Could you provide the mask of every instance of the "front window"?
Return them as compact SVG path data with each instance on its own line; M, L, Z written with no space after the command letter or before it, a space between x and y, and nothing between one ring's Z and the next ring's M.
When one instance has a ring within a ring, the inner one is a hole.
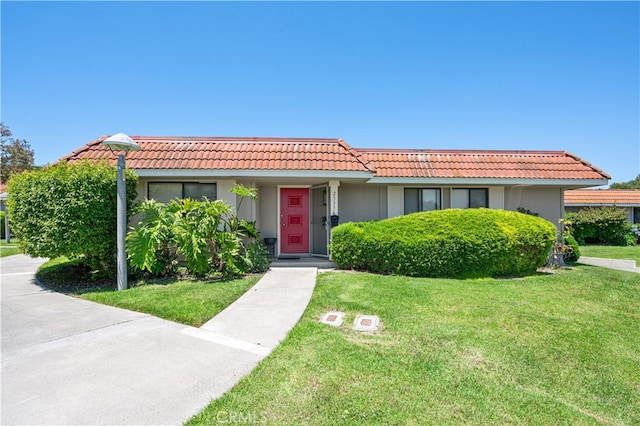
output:
M441 190L438 188L404 188L404 213L407 214L416 212L437 210L441 209Z
M181 182L150 182L148 185L148 198L163 203L167 203L176 198L180 199L189 198L197 200L201 200L205 197L210 200L217 200L217 187L215 183Z
M488 189L484 188L454 188L452 191L452 197L451 204L452 208L466 209L471 208L488 208Z

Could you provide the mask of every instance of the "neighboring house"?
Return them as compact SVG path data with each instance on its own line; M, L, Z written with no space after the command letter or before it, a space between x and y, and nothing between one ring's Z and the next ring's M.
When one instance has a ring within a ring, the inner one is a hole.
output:
M339 222L377 220L422 210L481 207L514 210L520 207L534 211L556 224L564 215L563 193L565 189L580 188L607 184L610 176L572 154L561 151L410 150L404 149L354 149L339 139L184 137L158 137L132 136L142 150L127 154L127 166L139 174L139 195L165 202L177 197L201 197L222 199L237 207L236 195L227 190L237 183L259 188L257 203L244 202L238 214L243 218L256 221L262 237L277 237L276 255L326 255L331 226ZM115 161L116 156L101 144L106 136L87 144L60 160L105 159Z
M632 223L640 223L640 190L627 190L606 189L602 190L576 190L566 191L564 195L565 211L570 212L576 212L584 208L591 207L615 206L624 208L628 221Z
M6 203L8 197L7 194L7 184L4 184L0 183L0 211L5 211L7 210Z

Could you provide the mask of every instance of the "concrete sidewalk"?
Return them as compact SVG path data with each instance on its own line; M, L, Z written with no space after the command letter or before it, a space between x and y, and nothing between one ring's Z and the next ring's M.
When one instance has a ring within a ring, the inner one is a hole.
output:
M578 263L586 264L588 265L602 267L630 272L640 273L640 268L636 267L636 262L633 260L627 260L611 259L588 257L582 256L578 259Z
M1 290L2 370L1 424L137 424L170 425L181 424L232 387L241 378L248 373L281 341L300 318L313 292L317 270L313 268L271 269L259 283L202 328L189 327L143 314L89 302L45 290L34 283L33 274L42 261L19 255L0 259Z

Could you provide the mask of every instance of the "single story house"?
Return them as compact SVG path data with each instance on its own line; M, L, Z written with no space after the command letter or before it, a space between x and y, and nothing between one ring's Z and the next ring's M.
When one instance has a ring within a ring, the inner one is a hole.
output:
M237 183L258 188L258 200L254 203L244 202L238 214L245 219L255 221L263 237L276 237L276 255L327 255L331 227L338 223L383 219L418 211L452 208L482 207L509 210L528 209L557 224L564 213L564 190L606 185L611 176L574 155L563 151L537 151L370 149L353 148L340 139L241 137L168 137L132 136L142 149L127 155L127 166L139 175L139 195L165 202L177 197L222 199L237 207L236 195L227 190ZM87 144L61 159L61 161L77 161L85 159L108 159L115 162L116 155L103 145L104 136Z
M597 189L599 190L574 190L566 191L564 195L565 212L576 212L588 207L595 207L614 206L624 208L627 218L630 223L640 223L640 190Z

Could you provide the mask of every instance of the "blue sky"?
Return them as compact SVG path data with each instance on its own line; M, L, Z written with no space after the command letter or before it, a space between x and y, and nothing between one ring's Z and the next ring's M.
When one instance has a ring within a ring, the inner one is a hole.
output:
M355 147L483 149L568 150L612 174L612 182L629 181L640 173L640 15L638 2L256 2L1 2L1 117L17 137L29 140L36 154L36 164L50 163L104 134L123 132L133 135L338 137Z

